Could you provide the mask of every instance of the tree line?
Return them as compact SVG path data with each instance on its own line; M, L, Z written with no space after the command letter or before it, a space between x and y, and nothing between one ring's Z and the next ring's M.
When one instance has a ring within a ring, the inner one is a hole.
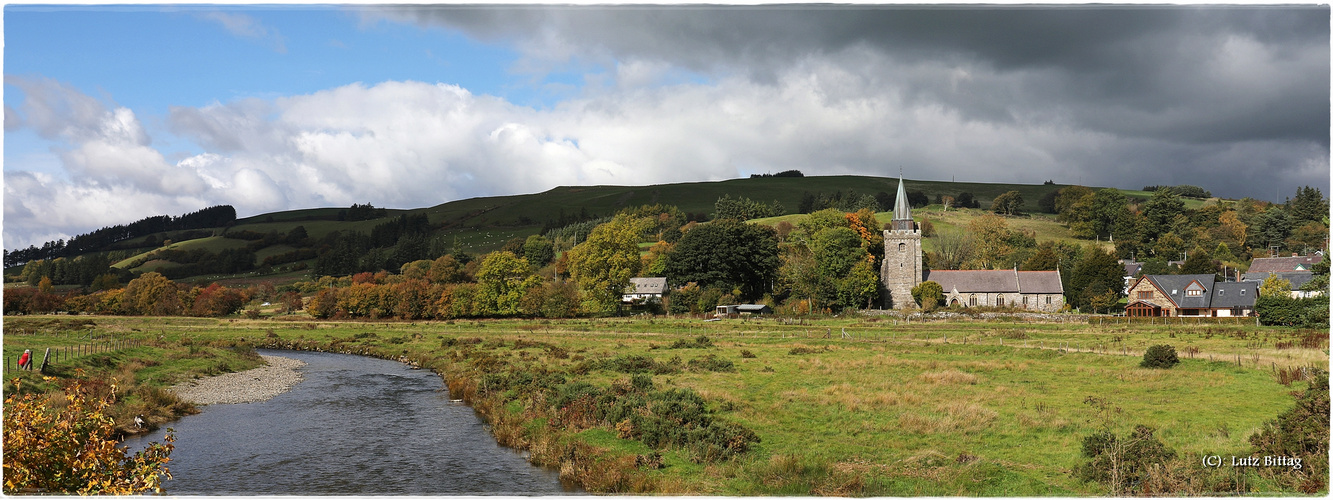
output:
M161 232L221 227L229 225L236 220L236 211L231 205L219 205L175 217L164 215L148 217L129 224L104 227L89 233L74 236L67 241L61 240L46 242L40 248L34 245L24 249L4 252L4 267L9 268L37 260L49 260L62 257L69 258L87 253L106 249L117 243ZM144 243L148 246L157 246L155 240L152 244Z
M280 293L271 285L258 285L242 288L230 288L214 283L203 285L192 285L175 282L160 273L149 272L131 280L123 286L114 283L108 288L87 293L80 291L58 292L54 290L48 278L44 278L37 287L8 289L3 298L6 314L42 314L60 312L112 315L195 316L216 317L234 314L253 300L280 301L284 308L290 311L301 310L302 304L300 293L292 290Z
M1143 261L1155 271L1163 269L1169 261L1185 261L1187 255L1209 255L1219 267L1246 268L1251 258L1267 256L1271 252L1308 254L1325 247L1328 234L1328 201L1317 188L1306 186L1299 188L1295 197L1279 204L1246 198L1233 202L1220 202L1189 210L1174 188L1164 187L1154 190L1152 199L1134 203L1115 189L1094 190L1081 186L1070 186L1060 190L1050 203L1060 219L1077 238L1114 241L1117 258Z

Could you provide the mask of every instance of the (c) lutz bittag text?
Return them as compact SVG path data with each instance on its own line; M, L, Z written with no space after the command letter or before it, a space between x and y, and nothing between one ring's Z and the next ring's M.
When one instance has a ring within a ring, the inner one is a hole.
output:
M1277 456L1236 456L1224 457L1217 455L1211 455L1202 457L1203 466L1208 467L1220 467L1224 466L1237 467L1288 467L1294 470L1301 470L1303 460L1299 457Z

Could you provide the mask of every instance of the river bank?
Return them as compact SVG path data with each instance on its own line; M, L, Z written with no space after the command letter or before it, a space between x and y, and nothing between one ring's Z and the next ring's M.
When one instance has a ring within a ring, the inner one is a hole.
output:
M248 403L267 400L289 390L302 380L302 376L298 369L307 364L303 361L280 356L260 355L267 365L240 372L227 373L195 380L169 387L181 399L197 405Z

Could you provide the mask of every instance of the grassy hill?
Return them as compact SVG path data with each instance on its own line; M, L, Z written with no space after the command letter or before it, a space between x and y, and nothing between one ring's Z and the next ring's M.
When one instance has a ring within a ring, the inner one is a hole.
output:
M375 226L402 215L426 214L433 229L430 236L438 246L478 254L496 250L508 240L541 233L544 225L555 224L563 217L607 216L627 207L658 203L674 205L686 212L708 216L713 210L715 201L724 195L747 198L766 203L777 201L790 213L797 209L804 195L839 192L874 196L877 192L895 193L898 179L866 176L822 176L798 178L753 178L641 186L563 186L539 193L466 199L418 209L390 209L378 220L338 221L342 208L316 208L273 212L239 219L227 228L212 228L211 236L169 243L165 248L184 250L204 248L210 251L244 247L246 241L221 237L227 233L245 231L266 234L271 232L286 233L301 225L312 239L319 240L334 231L369 233ZM1022 194L1028 211L1036 210L1037 200L1066 186L905 180L906 190L923 192L933 201L937 195L955 196L968 191L985 207L1003 192L1015 190ZM938 231L961 228L985 210L944 210L937 205L916 212L934 222ZM1053 218L1039 214L1010 220L1012 226L1032 229L1040 239L1074 240ZM141 250L115 264L122 269L134 262L145 262L132 270L140 272L173 265L170 261L146 259ZM292 250L280 244L256 250L256 262ZM132 243L169 240L173 235L168 232L136 238ZM779 220L798 220L801 215L789 215L761 222L774 224ZM289 269L274 270L288 276L300 276ZM1126 192L1146 199L1146 192ZM888 221L888 213L880 215L881 221ZM1195 199L1186 203L1203 204ZM255 273L244 273L247 279Z

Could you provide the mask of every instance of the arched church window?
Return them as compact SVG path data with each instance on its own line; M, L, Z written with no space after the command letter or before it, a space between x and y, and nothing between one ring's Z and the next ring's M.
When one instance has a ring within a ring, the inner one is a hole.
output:
M977 298L975 294L969 296L969 306L973 306L974 307L978 305L977 302Z

